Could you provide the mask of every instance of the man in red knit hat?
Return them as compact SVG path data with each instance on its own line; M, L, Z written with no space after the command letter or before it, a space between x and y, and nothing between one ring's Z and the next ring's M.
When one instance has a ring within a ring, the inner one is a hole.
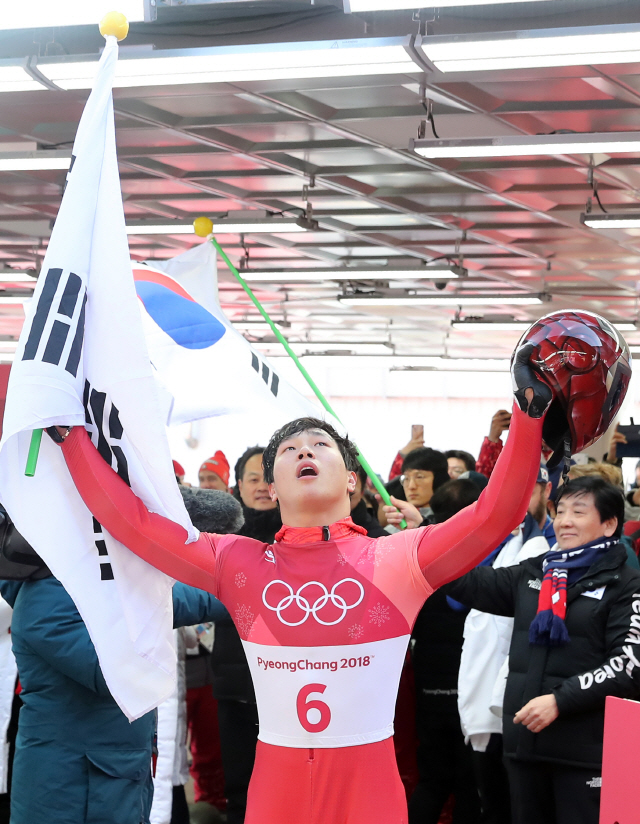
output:
M214 489L226 492L229 492L229 481L230 471L229 464L226 457L222 451L218 450L214 455L203 462L198 471L199 487L206 489Z

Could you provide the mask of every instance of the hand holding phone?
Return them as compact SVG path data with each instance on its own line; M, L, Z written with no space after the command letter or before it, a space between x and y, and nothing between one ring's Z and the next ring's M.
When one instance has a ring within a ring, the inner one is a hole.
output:
M619 436L623 436L624 441L617 437L615 453L617 458L628 457L640 458L640 426L635 424L632 417L630 425L618 425L616 432Z
M424 446L424 425L412 425L411 430L411 439L403 448L399 450L401 455L405 457L412 451L416 449Z

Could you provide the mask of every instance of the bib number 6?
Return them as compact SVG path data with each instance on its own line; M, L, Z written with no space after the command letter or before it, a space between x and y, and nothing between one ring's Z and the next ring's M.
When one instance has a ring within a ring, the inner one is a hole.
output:
M316 733L324 731L328 726L331 720L331 711L329 707L325 702L318 700L308 700L312 694L323 694L326 689L326 685L317 684L310 684L302 688L298 694L296 702L297 715L301 725L307 732ZM309 720L309 710L315 710L319 712L320 716L318 721L313 722Z

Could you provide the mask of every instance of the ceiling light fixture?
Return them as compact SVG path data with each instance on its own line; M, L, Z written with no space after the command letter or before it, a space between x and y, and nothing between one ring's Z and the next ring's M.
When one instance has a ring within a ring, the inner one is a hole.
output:
M152 57L133 54L121 56L115 69L114 88L122 87L273 80L413 73L423 71L410 51L411 37L377 38L201 48L164 51L156 51ZM64 89L78 89L91 88L97 65L97 58L60 57L38 61L38 71L57 86Z
M11 305L23 305L28 303L32 300L32 296L3 296L0 292L0 306Z
M590 228L606 230L640 228L640 213L609 213L582 213L580 219L581 223Z
M231 320L233 326L240 331L250 333L267 333L272 332L270 325L264 321L238 320ZM275 325L279 327L281 325L279 321L274 321Z
M46 89L45 85L36 81L26 70L23 65L19 65L14 61L4 60L0 62L0 92L6 92L40 90Z
M317 360L323 365L353 367L375 367L388 369L392 371L441 371L508 372L510 367L510 361L507 357L502 359L486 358L461 358L437 356L411 355L374 355L362 353L358 355L348 354L335 354L320 353L306 355ZM288 357L283 349L282 353L270 352L269 358Z
M226 218L213 220L213 232L221 234L258 234L262 233L277 234L297 233L311 230L316 227L313 222L303 218L296 219L279 217L261 217L254 219L247 218L237 219L231 215ZM193 222L176 221L150 222L143 221L128 224L126 228L127 234L134 235L169 234L194 234Z
M536 321L519 321L501 322L479 321L454 321L451 325L452 329L458 331L470 331L474 333L479 331L486 332L508 332L513 331L522 332Z
M442 72L453 72L503 70L581 65L596 65L640 62L640 27L637 22L633 24L512 31L495 33L430 36L420 37L416 40L416 50Z
M640 151L640 132L607 132L603 133L578 133L487 138L475 139L471 138L439 140L431 139L411 139L410 148L423 157L435 159L442 158L460 159L465 158L535 156L590 154L632 153Z
M0 283L14 283L29 287L34 288L37 282L35 269L32 274L25 271L19 271L0 271Z
M68 170L71 162L71 152L63 150L15 152L1 152L2 145L0 142L0 171L27 171L50 170Z
M267 220L263 219L253 220L244 218L242 221L226 220L218 220L213 222L213 232L236 234L269 233L295 233L309 231L310 227L306 221L283 218L272 218Z
M302 357L306 355L325 355L329 356L338 355L393 355L393 347L384 343L357 342L349 343L331 341L327 342L293 342L289 341L289 345L297 356ZM253 345L259 349L282 346L277 342L265 345L258 343Z
M113 3L109 0L56 0L52 3L41 0L22 0L18 3L4 3L0 23L0 29L23 29L86 25L96 25L107 12L111 11ZM117 6L130 22L145 21L145 0L118 0Z
M147 235L164 234L168 235L173 234L193 234L193 223L181 223L177 222L173 223L151 224L152 223L128 224L126 228L127 235Z
M544 297L540 295L523 295L513 296L502 294L498 295L467 295L427 296L419 295L415 296L395 297L356 295L338 296L338 300L346 306L393 307L406 306L448 306L471 305L538 305L544 303Z
M286 283L305 282L316 282L320 280L348 281L355 280L376 280L380 281L399 280L443 280L456 279L466 275L466 269L453 265L440 267L406 268L401 269L387 268L374 269L370 268L320 268L286 271L281 270L265 271L244 270L240 273L246 281L255 282Z
M465 320L461 321L454 321L451 325L454 330L458 331L487 332L524 331L533 325L537 321L512 321L504 322L500 321L496 322L480 320ZM611 321L612 325L619 331L637 331L636 325L630 322L618 321Z
M356 13L366 11L383 11L387 10L392 11L403 9L415 9L424 7L421 3L414 0L344 0L344 9L346 13ZM517 3L534 2L534 0L432 0L431 5L435 8L442 8L500 4L507 3Z

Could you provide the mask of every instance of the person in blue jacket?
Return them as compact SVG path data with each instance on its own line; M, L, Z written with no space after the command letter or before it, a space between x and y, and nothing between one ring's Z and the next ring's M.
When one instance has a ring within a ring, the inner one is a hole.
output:
M155 710L130 723L109 693L90 636L69 594L31 549L28 580L0 580L0 593L13 608L12 641L22 688L19 723L11 791L11 824L148 824L153 793L152 766L156 720ZM228 619L226 608L210 594L176 582L173 589L174 627ZM223 505L216 515L217 524L229 531L238 526L239 507L230 495L206 491L207 496L224 496ZM25 558L24 548L12 557Z

